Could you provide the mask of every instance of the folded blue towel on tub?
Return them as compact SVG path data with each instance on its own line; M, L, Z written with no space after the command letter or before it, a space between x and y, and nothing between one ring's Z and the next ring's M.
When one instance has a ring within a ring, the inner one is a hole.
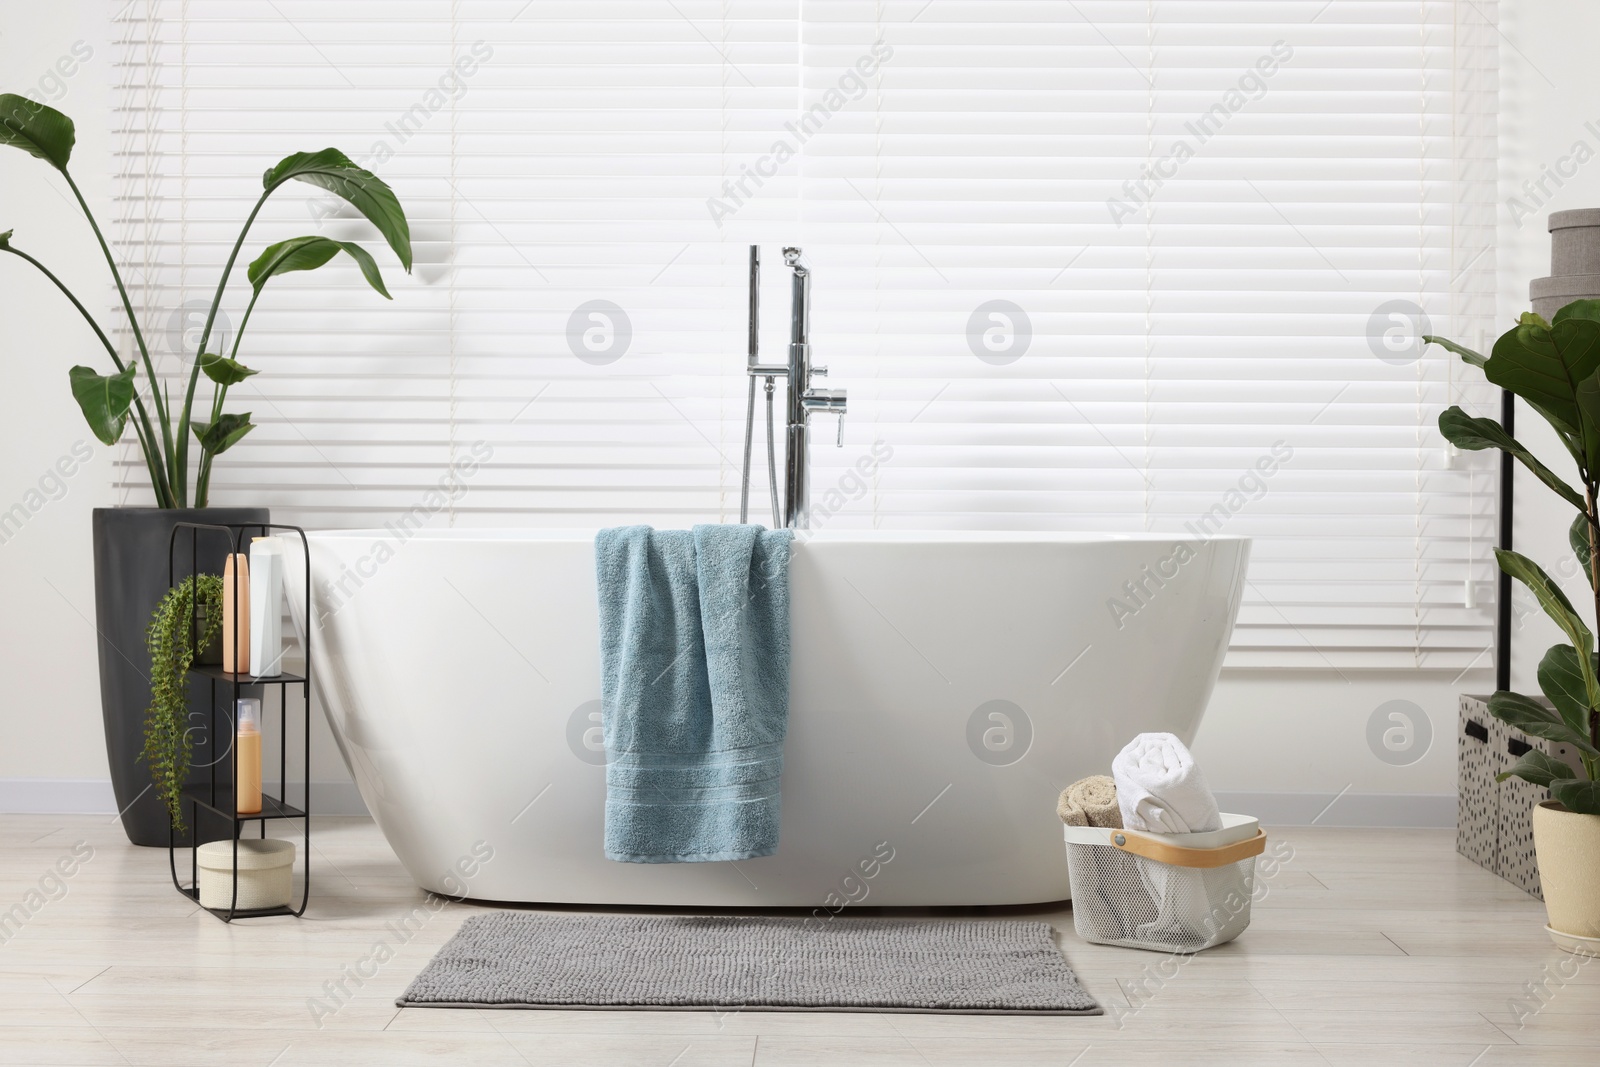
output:
M610 860L653 863L737 860L774 854L778 845L782 756L788 713L789 645L788 559L792 533L747 525L697 525L690 531L656 531L645 525L601 530L595 542L601 640L603 728L608 767L604 846Z

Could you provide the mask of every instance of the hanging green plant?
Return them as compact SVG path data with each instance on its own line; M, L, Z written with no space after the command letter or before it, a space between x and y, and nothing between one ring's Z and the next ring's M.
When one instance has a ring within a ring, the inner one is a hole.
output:
M197 652L217 640L221 632L223 579L216 575L191 576L168 591L154 613L146 635L151 661L151 701L145 723L144 757L150 768L156 792L167 808L175 830L184 831L181 796L190 771L193 744L188 736L188 674ZM195 622L198 602L199 616L198 635Z

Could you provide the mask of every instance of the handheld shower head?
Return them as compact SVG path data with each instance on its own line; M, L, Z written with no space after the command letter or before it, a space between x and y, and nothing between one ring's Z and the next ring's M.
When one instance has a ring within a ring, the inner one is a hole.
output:
M759 362L760 253L759 246L751 245L749 249L748 302L748 336L747 351L748 363L753 366Z

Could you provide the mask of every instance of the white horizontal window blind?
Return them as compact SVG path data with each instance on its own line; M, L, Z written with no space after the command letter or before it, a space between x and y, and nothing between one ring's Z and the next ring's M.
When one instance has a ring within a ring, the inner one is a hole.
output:
M347 262L273 280L253 317L239 358L260 371L229 398L261 427L216 464L213 503L266 503L283 519L319 526L377 525L422 504L438 524L590 527L638 521L675 525L736 518L744 410L745 262L749 243L765 247L763 346L777 356L787 340L787 288L778 248L800 244L814 267L813 347L851 399L840 450L829 418L817 420L813 496L820 527L1164 531L1257 539L1230 665L1315 668L1488 666L1494 479L1486 456L1450 456L1433 423L1450 402L1489 414L1494 394L1436 348L1420 352L1419 331L1482 341L1492 319L1496 35L1493 3L1228 0L788 0L135 0L120 11L120 225L146 327L164 340L163 374L182 374L189 314L207 298L266 167L290 152L337 146L391 182L411 217L418 264L408 279L363 220L308 186L283 191L259 218L240 260L300 232L366 241L396 299L380 299ZM120 468L129 493L140 492L142 466L130 452ZM236 323L248 292L240 276L225 308ZM765 480L757 473L752 516L766 516Z

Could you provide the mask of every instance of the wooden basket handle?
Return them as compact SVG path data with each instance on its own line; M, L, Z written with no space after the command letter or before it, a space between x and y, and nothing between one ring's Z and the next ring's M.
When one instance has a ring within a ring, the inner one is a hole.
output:
M1133 832L1113 831L1110 839L1117 849L1157 862L1187 868L1210 869L1226 866L1262 854L1265 848L1266 834L1259 828L1255 836L1235 843L1214 848L1188 848L1171 844Z

